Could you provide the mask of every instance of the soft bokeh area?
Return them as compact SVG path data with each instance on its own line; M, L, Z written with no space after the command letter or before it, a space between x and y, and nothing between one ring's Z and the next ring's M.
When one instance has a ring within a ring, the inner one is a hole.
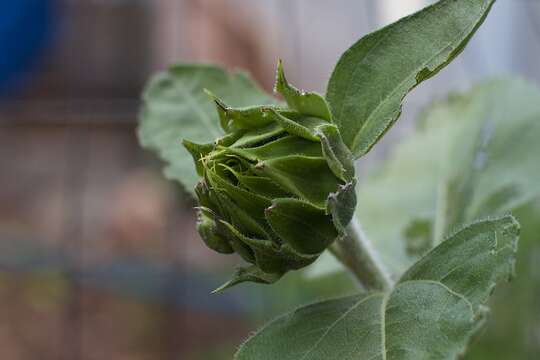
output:
M341 272L314 279L301 273L290 274L275 286L243 285L214 296L209 293L227 279L239 259L216 254L205 247L195 231L194 204L178 184L167 181L161 174L161 163L154 155L141 149L135 136L142 87L153 73L173 63L202 61L247 69L268 91L272 89L277 58L282 58L290 81L301 88L324 92L327 79L340 54L365 34L423 7L431 1L417 0L25 0L0 2L0 359L13 360L141 360L174 359L197 360L230 359L239 343L266 321L283 312L312 301L355 292L354 281ZM540 0L499 0L485 23L461 57L407 98L401 120L359 165L360 178L387 156L393 145L413 132L415 119L425 106L452 91L467 90L476 82L489 77L512 74L540 84ZM470 359L535 359L540 351L540 312L540 269L540 210L531 204L519 210L525 226L518 273L521 277L514 287L506 285L494 302L501 303L487 333L493 335L476 341ZM524 319L508 347L522 352L491 353L501 339L507 339L508 324L516 324L516 316ZM505 306L513 298L525 307Z

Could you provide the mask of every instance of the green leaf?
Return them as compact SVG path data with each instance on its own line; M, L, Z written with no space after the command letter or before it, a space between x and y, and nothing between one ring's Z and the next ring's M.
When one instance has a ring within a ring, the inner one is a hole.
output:
M540 293L540 281L538 281L539 248L540 242L540 202L536 201L522 207L513 213L519 220L522 230L520 234L519 247L516 263L516 272L517 276L512 282L511 286L504 286L497 290L494 296L490 301L491 312L489 318L488 326L474 342L465 359L474 360L505 359L535 359L540 352L540 342L530 340L540 324L540 308L538 304L538 297Z
M421 82L433 76L459 54L486 17L495 0L441 0L435 4L397 22L364 37L344 53L336 66L328 84L327 95L334 121L338 126L345 142L357 158L367 153L392 125L401 114L401 102L408 92Z
M165 174L169 179L175 180L184 185L187 190L192 193L198 177L191 158L187 150L182 147L181 140L186 139L196 143L210 143L225 134L221 128L219 116L212 98L203 92L205 88L209 89L228 104L239 107L250 106L254 104L275 104L276 100L263 92L245 73L236 71L229 73L219 67L207 65L176 65L157 75L151 80L144 91L143 100L144 105L140 115L138 133L139 140L142 146L157 153L162 160L166 163Z
M483 323L486 310L483 305L496 282L508 278L512 273L519 228L517 223L510 215L502 218L477 222L454 234L410 268L391 291L363 294L318 303L304 307L283 316L270 323L243 344L236 355L236 360L300 360L335 359L346 360L369 359L391 360L456 359L463 353L470 338Z

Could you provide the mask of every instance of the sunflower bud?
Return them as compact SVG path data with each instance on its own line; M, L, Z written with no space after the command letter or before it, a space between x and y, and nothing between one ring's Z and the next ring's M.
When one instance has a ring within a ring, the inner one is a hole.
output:
M201 178L195 190L198 198L198 232L209 248L221 253L236 253L252 266L238 269L232 280L220 289L245 281L272 283L288 271L302 268L312 263L335 239L344 234L345 228L351 219L356 205L354 169L352 155L343 142L336 126L332 123L331 114L324 98L314 93L304 93L289 85L279 62L277 74L276 89L286 100L287 106L257 106L246 108L232 108L214 96L221 125L227 134L210 144L197 144L184 140L184 145L194 157L196 168Z

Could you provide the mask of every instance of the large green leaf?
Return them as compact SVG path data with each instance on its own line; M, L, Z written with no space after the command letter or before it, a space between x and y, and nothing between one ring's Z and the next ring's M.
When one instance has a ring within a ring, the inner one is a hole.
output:
M442 0L408 17L364 37L345 52L337 64L328 85L327 98L331 108L334 121L339 127L344 140L357 158L369 151L373 146L398 118L401 112L401 102L408 92L421 82L434 75L460 53L487 15L495 0Z
M144 106L141 112L138 132L139 140L143 147L157 152L160 158L166 163L165 174L169 179L175 180L184 185L186 189L192 193L198 178L191 156L181 144L181 139L187 139L196 143L208 143L223 135L214 102L203 90L207 89L222 99L229 105L238 107L267 104L272 104L276 101L261 90L245 73L236 71L229 73L217 66L205 65L176 65L157 75L150 81L145 90L143 97Z
M390 360L455 359L464 352L468 341L482 324L486 310L483 305L491 293L496 282L507 278L512 274L519 230L519 225L510 215L501 218L477 222L455 233L410 268L391 291L363 294L335 300L326 301L303 307L272 322L247 341L239 350L236 356L236 360L297 360L338 359L342 360L373 359Z

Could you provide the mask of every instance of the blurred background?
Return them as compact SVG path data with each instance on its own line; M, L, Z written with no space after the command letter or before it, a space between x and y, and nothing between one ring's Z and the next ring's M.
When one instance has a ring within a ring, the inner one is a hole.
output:
M419 0L24 0L0 2L0 358L8 360L157 359L217 360L231 358L236 346L254 329L281 312L307 302L355 290L347 275L336 275L309 282L300 274L290 275L273 288L246 285L220 295L209 295L229 274L237 260L222 257L205 248L195 232L192 204L178 185L164 181L157 158L139 148L135 134L140 93L151 74L175 62L204 61L245 68L270 92L277 58L283 58L291 82L303 88L323 92L331 71L340 54L362 35L425 6L431 1ZM462 57L407 98L403 118L363 164L359 174L385 157L390 145L411 132L416 115L427 104L453 90L466 89L484 77L512 73L539 83L540 75L540 0L500 0ZM540 325L532 330L540 338ZM532 306L540 306L538 296Z

